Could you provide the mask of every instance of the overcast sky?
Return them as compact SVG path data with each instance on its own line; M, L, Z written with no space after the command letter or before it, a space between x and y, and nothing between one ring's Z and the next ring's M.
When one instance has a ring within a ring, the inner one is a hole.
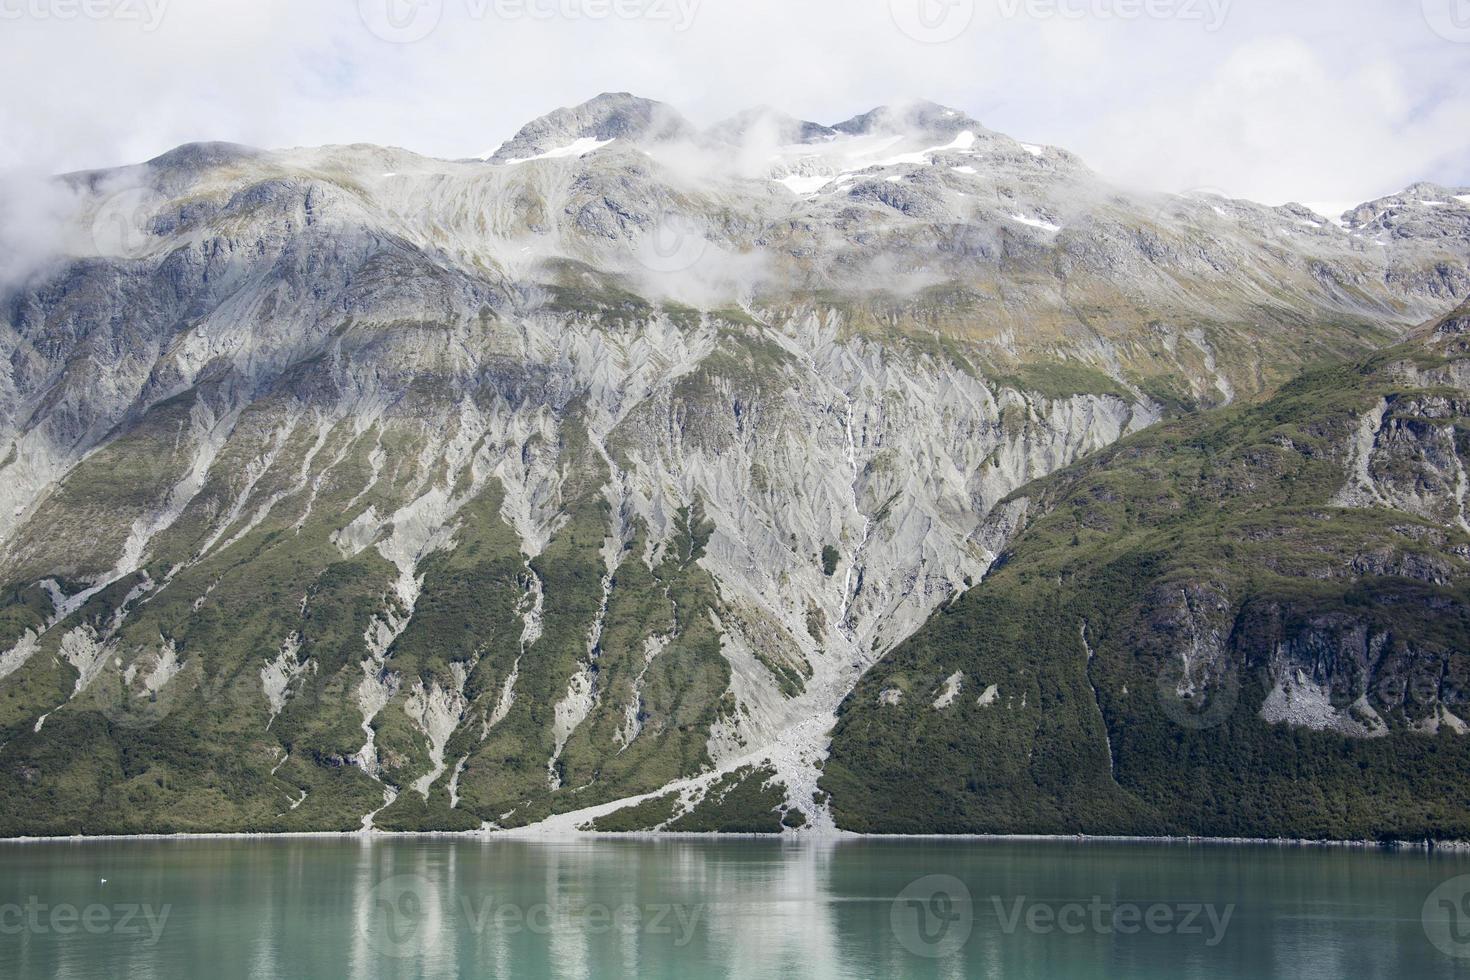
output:
M886 102L923 97L964 109L990 127L1024 139L1067 146L1106 175L1165 191L1207 187L1272 203L1362 201L1421 179L1470 184L1470 0L0 0L0 167L57 171L137 162L181 142L216 138L272 147L348 142L384 143L447 157L485 155L532 117L607 90L626 90L671 103L700 123L761 103L828 124Z

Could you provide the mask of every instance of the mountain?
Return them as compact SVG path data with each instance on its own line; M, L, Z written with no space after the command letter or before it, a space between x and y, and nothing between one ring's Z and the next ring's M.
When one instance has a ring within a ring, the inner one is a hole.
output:
M769 107L764 106L742 112L711 127L701 136L718 144L737 145L765 136L776 145L810 144L835 139L839 135L836 129L817 123L798 119Z
M988 135L982 125L961 112L932 102L921 101L897 106L883 106L845 121L834 124L832 130L852 136L883 135L923 136L930 139L949 139L965 131Z
M1470 294L1470 190L1418 187L1329 221L1302 207L1133 192L1109 185L1066 150L1019 142L932 104L883 109L825 129L762 110L702 133L659 103L611 94L532 122L488 161L443 161L366 145L270 152L223 144L185 146L139 166L57 177L54 244L0 296L0 833L511 828L535 823L688 829L870 828L1051 827L1214 827L1182 804L1166 813L1137 787L1083 814L1081 784L1015 775L1004 811L953 793L956 737L923 766L904 739L942 730L945 713L901 729L932 669L954 676L967 739L989 738L974 688L992 666L946 662L950 642L990 650L981 608L1023 569L1068 479L1193 426L1219 426L1219 451L1259 452L1253 431L1224 424L1283 398L1304 370L1386 356ZM1438 486L1342 498L1374 519L1433 530L1450 550L1463 533ZM1092 720L1051 712L1067 741L1042 741L1051 764L1080 780L1107 772ZM1437 736L1392 734L1457 766L1447 720ZM1440 800L1448 829L1464 809L1417 782L1405 805ZM1003 656L1018 671L1046 652L1013 643ZM1331 729L1314 737L1357 752L1356 732ZM1133 655L1098 635L1099 658ZM1140 739L1169 733L1145 713ZM1136 546L1118 519L1112 548ZM896 758L924 785L902 783Z
M1268 400L1155 427L1022 490L997 507L1015 536L985 582L943 610L867 675L844 705L824 780L842 825L862 830L1026 832L1421 840L1470 836L1470 724L1470 531L1465 506L1470 439L1470 308L1468 304L1425 334L1362 361L1310 371Z
M633 142L654 142L687 139L694 135L695 129L671 107L626 93L605 93L577 107L561 108L528 124L489 158L491 163L517 163L566 153L571 148L585 150L620 139Z

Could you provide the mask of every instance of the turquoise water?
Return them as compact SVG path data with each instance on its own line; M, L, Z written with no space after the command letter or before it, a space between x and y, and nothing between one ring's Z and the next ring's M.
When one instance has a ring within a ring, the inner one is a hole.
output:
M524 842L520 841L291 839L251 841L139 841L0 845L0 978L186 978L190 980L487 977L749 977L1262 978L1429 978L1470 976L1470 914L1470 856L1378 851L1098 843L670 841Z

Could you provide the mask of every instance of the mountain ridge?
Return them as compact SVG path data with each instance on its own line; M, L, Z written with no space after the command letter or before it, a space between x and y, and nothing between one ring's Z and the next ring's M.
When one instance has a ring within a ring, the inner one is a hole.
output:
M513 828L680 787L658 822L698 828L763 823L825 833L862 810L818 786L839 709L873 670L989 573L1022 521L1017 491L1175 418L1267 398L1312 364L1361 360L1402 341L1470 294L1470 210L1456 189L1415 187L1360 209L1340 228L1301 209L1127 191L1107 184L1064 150L1020 143L939 106L865 114L833 134L759 113L747 153L718 150L647 102L618 94L525 129L502 163L442 161L371 145L278 151L191 144L137 166L58 178L72 196L57 217L56 251L0 295L0 701L0 832ZM1412 493L1378 482L1378 502L1418 508ZM815 142L774 144L784 130Z
M1465 590L1470 541L1458 489L1463 483L1468 303L1369 360L1311 371L1262 404L1203 413L1135 436L1029 487L1004 504L1010 540L990 576L871 672L844 705L823 785L839 803L843 825L867 831L1027 832L1360 840L1465 840L1470 828L1464 784L1467 689ZM927 692L958 676L952 705L929 704ZM986 635L985 649L966 648L965 637ZM1065 772L1056 759L1091 760Z

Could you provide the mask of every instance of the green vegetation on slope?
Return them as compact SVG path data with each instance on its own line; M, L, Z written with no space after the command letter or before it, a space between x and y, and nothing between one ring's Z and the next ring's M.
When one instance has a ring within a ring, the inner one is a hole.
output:
M1135 436L1020 493L1032 507L1033 520L982 584L947 607L866 677L843 706L824 780L841 826L859 831L1217 835L1376 838L1470 838L1470 740L1441 725L1437 734L1413 730L1441 711L1462 711L1470 691L1470 535L1386 506L1352 511L1330 503L1349 478L1348 446L1361 416L1382 398L1397 407L1387 445L1408 483L1431 488L1432 436L1448 423L1463 453L1470 424L1461 394L1399 368L1432 369L1446 361L1413 347L1309 374L1263 404L1197 416ZM1282 680L1332 689L1334 723L1369 725L1373 713L1383 718L1383 737L1365 738L1264 720L1261 711ZM946 708L934 708L937 692L957 671L965 677L961 694ZM1374 461L1375 477L1390 481L1393 467Z

